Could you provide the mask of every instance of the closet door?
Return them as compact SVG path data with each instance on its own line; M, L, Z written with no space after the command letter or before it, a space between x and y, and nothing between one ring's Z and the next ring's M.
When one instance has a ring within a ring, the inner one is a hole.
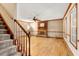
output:
M75 4L71 12L71 40L70 41L72 45L76 48L77 48L77 26L76 22L77 24L76 13L76 6Z

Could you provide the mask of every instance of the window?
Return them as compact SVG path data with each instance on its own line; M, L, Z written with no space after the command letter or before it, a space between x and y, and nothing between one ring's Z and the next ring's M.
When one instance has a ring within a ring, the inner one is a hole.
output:
M75 4L71 12L71 40L70 41L75 48L77 48L77 27L76 22L77 24L76 13L76 6Z

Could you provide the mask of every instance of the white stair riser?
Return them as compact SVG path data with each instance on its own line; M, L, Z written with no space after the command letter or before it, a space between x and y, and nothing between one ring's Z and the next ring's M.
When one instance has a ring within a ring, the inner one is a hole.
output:
M4 23L0 22L0 26L1 25Z
M7 31L0 31L0 35L1 34L7 33Z
M0 34L7 34L7 30L5 29L0 29Z
M17 53L16 48L12 48L10 51L12 52L9 52L9 56L13 55Z
M2 49L6 49L5 48L13 45L13 41L11 40L12 41L8 41L0 43L0 50Z
M1 22L0 20L0 24L3 24L2 20Z
M1 52L0 51L0 56L9 56L13 54L16 54L16 47L12 47L10 48L5 50Z
M0 40L5 40L10 39L10 35L1 35L0 33Z
M4 29L6 27L4 25L0 25L0 29Z
M11 56L21 56L21 53L17 53L13 55Z

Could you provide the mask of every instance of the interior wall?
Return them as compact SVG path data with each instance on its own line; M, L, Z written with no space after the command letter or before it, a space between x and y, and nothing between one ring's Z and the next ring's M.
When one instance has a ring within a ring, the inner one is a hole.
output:
M30 23L31 29L31 35L37 35L38 33L38 22L32 22Z
M63 20L61 19L62 20L58 19L60 20L54 20L48 21L48 37L63 37Z
M48 21L48 37L63 37L63 20L50 20L52 21ZM32 30L31 34L33 35L37 35L38 31L38 22L31 22L30 25Z
M15 38L20 36L21 33L21 37L22 36L26 35L19 25L16 23L15 24ZM17 20L24 29L28 32L29 28L29 23L21 20Z
M31 35L37 35L37 28L39 27L37 26L37 22L27 22L27 21L17 20L28 33L28 31L31 31ZM19 32L21 28L17 25L17 27L15 26L15 29ZM17 33L17 35L19 35L19 33ZM17 29L16 28L17 28ZM22 32L23 32L23 31ZM24 34L24 33L23 34ZM15 35L16 35L16 34Z
M14 22L7 13L6 11L0 3L0 13L7 24L10 28L14 35L15 32L14 29L15 31L14 26Z
M1 5L5 8L3 9L7 9L6 10L11 17L16 18L17 16L16 12L17 14L17 7L16 3L2 3Z
M26 31L29 31L30 25L30 23L28 22L23 21L19 20L18 21Z
M72 8L74 5L75 4L72 4L67 13L63 20L63 33L64 31L63 35L64 39L66 42L68 46L72 52L75 56L79 56L79 47L78 48L77 50L70 42L71 32L70 25L71 27L71 21L70 16ZM78 41L79 39L79 31L77 33L78 35L77 36ZM79 23L78 21L77 27L78 26L77 30L78 29L79 30ZM79 42L77 42L78 46L79 46ZM78 3L78 8L79 8L79 4ZM79 13L79 9L77 10ZM66 18L67 16L67 20ZM77 20L79 21L79 19ZM67 25L66 23L67 21ZM78 14L77 15L78 17Z

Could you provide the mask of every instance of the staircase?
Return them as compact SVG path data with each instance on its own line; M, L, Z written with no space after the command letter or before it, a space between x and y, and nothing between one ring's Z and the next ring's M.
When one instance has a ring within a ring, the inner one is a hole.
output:
M2 17L0 15L0 56L20 56L20 53L17 52L16 47L17 46L13 45L13 39L11 39L11 34L7 32L9 32L10 31L6 28L8 27L4 24L6 23L4 22Z

